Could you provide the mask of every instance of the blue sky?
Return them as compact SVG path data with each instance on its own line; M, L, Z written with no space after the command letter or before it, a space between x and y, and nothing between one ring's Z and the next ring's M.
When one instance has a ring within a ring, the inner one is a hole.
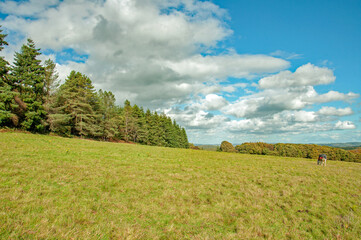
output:
M0 15L4 31L8 34L7 41L11 44L2 52L10 63L15 52L19 50L27 37L31 37L42 50L42 60L50 58L56 62L60 77L63 81L71 70L79 71L89 76L97 89L111 90L116 96L120 105L127 98L133 103L165 113L185 127L191 143L218 144L224 139L236 144L249 141L315 143L361 141L360 65L361 61L361 1L278 1L254 0L250 1L220 0L205 1L189 0L111 0L97 1L89 0L65 1L53 0L31 0L27 1L0 1Z

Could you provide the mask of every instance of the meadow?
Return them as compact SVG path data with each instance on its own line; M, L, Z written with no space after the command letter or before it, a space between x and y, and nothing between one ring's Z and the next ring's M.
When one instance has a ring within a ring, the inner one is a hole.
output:
M190 150L104 142L11 132L1 132L0 137L0 239L264 239L358 239L361 235L361 163L328 161L326 167L316 166L316 160Z

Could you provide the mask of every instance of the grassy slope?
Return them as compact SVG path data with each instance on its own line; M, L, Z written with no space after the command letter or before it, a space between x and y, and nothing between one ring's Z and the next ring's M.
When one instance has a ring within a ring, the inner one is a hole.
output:
M37 239L44 238L108 239L112 238L133 239L217 238L228 239L250 238L337 239L357 239L361 234L361 164L329 161L327 168L317 166L314 160L298 159L163 148L124 144L108 143L20 133L0 133L0 239L15 238Z

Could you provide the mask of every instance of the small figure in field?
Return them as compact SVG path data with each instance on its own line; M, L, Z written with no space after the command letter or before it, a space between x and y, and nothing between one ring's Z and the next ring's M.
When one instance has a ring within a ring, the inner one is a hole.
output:
M320 154L317 161L317 165L321 165L326 166L326 164L327 156L324 154Z

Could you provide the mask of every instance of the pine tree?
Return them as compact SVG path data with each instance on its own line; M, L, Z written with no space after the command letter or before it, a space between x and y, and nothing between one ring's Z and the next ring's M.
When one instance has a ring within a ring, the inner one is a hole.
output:
M144 115L145 123L145 133L144 144L149 145L151 145L152 139L151 126L152 128L152 115L150 110L148 108Z
M100 122L101 130L101 135L104 140L109 140L115 137L119 133L118 130L118 126L120 122L120 120L118 116L117 115L117 108L115 104L115 97L112 92L110 92L99 90L98 93L99 103L99 107L98 111L101 116Z
M181 146L179 147L184 148L189 148L190 146L188 140L187 133L186 135L186 131L183 127L181 130L181 135L182 137Z
M45 128L44 121L46 116L46 112L43 105L44 101L44 82L45 80L44 75L45 71L43 66L41 65L41 61L36 58L41 55L40 50L35 47L35 43L30 39L28 39L27 44L22 46L20 53L15 53L15 61L12 70L11 84L16 92L20 93L20 99L15 101L20 105L24 104L23 111L17 113L20 123L23 129L33 131L42 132Z
M100 116L93 110L97 104L97 97L90 79L86 76L78 72L72 71L64 83L60 88L54 109L56 113L50 115L50 117L54 123L60 123L51 127L53 131L62 133L65 129L69 131L62 134L70 135L69 134L81 136L82 137L101 137L101 129L98 125Z
M44 74L44 106L46 111L49 111L50 106L54 100L54 96L59 86L59 75L56 71L56 64L50 59L49 59L45 61Z
M51 114L55 114L54 108L55 100L56 102L57 93L60 82L58 79L59 75L56 71L56 64L50 59L49 59L45 61L45 73L44 90L45 94L44 99L44 108L47 113L46 126L51 130L55 123L53 122L54 118L50 117Z
M132 113L132 108L130 103L129 100L125 100L124 105L123 112L122 110L121 126L121 130L123 137L126 142L128 142L132 139L133 133L133 132L135 129L134 121Z
M134 126L132 137L134 142L145 143L146 141L146 132L145 115L143 109L139 108L136 104L132 107L132 118L134 122L133 126Z
M13 91L11 84L9 80L9 69L10 71L9 63L3 58L5 57L0 56L0 126L15 126L18 124L18 120L17 116L13 113L19 106L15 103L15 98L19 100L18 96L19 94ZM2 34L3 29L0 29L0 53L4 48L4 46L9 44L5 40L6 34Z

